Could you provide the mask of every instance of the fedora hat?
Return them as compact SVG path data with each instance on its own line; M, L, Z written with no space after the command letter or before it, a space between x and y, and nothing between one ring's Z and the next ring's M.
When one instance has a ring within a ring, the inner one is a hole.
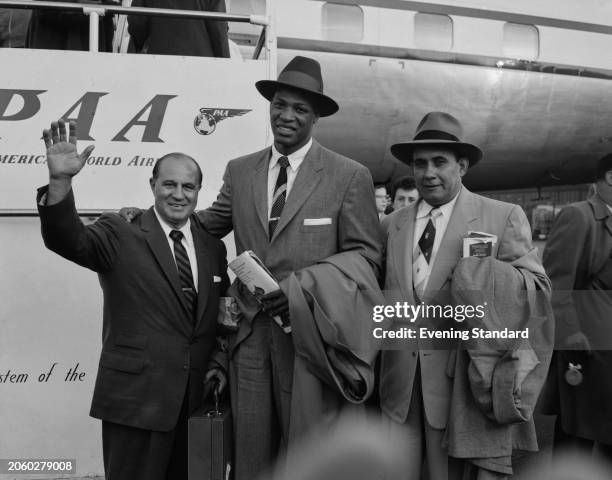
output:
M337 112L339 108L338 104L331 98L323 94L323 83L320 65L316 60L301 56L296 56L289 62L279 75L277 80L261 80L256 82L255 85L260 94L270 101L278 89L287 87L304 93L314 102L314 106L318 114L322 117L329 116Z
M440 112L430 112L425 115L417 127L413 140L409 142L397 143L391 146L391 152L396 158L404 163L411 164L413 160L413 151L417 148L426 146L431 147L435 146L449 149L457 153L461 157L468 158L470 168L482 159L483 154L480 148L475 145L460 141L463 134L463 129L458 119L448 113Z

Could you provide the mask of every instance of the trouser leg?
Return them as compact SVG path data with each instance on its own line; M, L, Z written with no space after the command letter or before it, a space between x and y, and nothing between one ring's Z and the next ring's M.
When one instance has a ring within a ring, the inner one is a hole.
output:
M274 409L271 366L270 359L270 325L266 316L259 315L254 319L252 333L237 347L232 359L230 376L232 412L234 422L235 468L234 480L251 480L267 469L275 457L278 449L278 425Z

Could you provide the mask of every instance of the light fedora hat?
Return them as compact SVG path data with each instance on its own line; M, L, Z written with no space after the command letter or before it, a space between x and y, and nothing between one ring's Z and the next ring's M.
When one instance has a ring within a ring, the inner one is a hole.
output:
M337 112L339 108L338 104L334 100L323 93L323 83L320 65L316 60L307 57L299 56L295 56L280 73L277 80L260 80L255 83L257 89L267 100L271 101L276 91L281 88L289 88L297 90L306 94L315 104L314 106L321 117L329 116Z
M413 140L409 142L397 143L391 146L391 152L396 158L404 163L410 164L413 160L413 151L420 147L429 147L433 146L450 149L455 152L461 157L468 158L470 168L482 159L483 154L480 148L475 145L460 141L463 134L463 129L458 119L448 113L440 112L430 112L425 115L417 127Z

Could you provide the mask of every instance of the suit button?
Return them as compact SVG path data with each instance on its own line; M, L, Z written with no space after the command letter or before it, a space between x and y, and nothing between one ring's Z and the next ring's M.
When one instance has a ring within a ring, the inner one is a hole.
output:
M417 356L417 353L416 352L412 352L412 356L415 357Z
M188 370L188 368L189 368L187 364L184 364L183 366L183 370Z

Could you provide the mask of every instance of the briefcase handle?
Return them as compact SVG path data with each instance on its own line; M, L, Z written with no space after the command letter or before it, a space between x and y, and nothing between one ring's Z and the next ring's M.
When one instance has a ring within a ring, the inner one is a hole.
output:
M215 379L214 381L213 392L214 410L209 410L211 411L206 412L206 416L210 417L217 416L221 416L222 412L219 410L220 396L220 383Z

